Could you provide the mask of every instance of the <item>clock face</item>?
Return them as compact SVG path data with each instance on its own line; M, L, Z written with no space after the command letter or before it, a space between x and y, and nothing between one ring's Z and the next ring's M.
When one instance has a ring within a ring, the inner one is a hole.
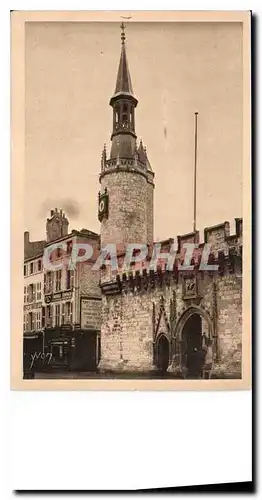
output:
M98 217L100 221L101 222L104 217L108 218L108 193L106 192L99 196L98 213Z
M99 206L99 212L103 212L105 208L105 204L104 200L101 200Z

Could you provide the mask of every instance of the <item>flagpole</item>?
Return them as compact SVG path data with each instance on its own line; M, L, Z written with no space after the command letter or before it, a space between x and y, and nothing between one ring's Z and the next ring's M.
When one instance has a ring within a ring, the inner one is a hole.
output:
M198 112L195 112L195 149L194 168L194 214L193 231L195 234L196 230L196 189L196 185L197 163L197 127L198 121L197 123L198 116Z

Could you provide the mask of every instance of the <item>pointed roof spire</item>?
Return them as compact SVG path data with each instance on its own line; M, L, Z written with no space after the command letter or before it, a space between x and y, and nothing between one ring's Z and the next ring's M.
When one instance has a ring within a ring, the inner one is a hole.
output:
M118 70L116 85L114 94L113 98L121 94L128 94L134 97L133 95L133 91L131 79L127 59L125 41L126 37L125 32L126 27L122 21L120 26L121 30L121 53L119 65Z

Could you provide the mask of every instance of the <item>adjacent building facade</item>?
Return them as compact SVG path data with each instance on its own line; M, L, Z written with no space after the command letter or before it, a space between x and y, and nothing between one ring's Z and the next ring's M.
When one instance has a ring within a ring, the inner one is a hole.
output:
M92 270L100 245L100 238L98 234L85 229L68 233L68 227L69 223L63 212L56 209L51 212L46 224L46 237L41 254L25 259L24 268L25 278L24 295L24 331L25 353L33 352L48 353L52 356L47 358L43 357L47 368L55 368L78 370L94 370L98 364L100 348L101 300L101 294L99 284L99 271ZM78 253L86 242L94 248L93 258L83 262L78 258L74 259L72 255L76 248Z

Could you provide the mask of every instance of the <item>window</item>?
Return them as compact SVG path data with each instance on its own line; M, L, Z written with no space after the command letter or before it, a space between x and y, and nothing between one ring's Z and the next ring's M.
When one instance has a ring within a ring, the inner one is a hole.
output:
M41 301L41 282L38 282L36 286L36 299L37 301Z
M65 323L65 305L66 304L62 303L61 308L61 319L62 317L61 321L61 324L64 325Z
M34 270L34 264L32 261L30 264L30 274L33 274Z
M64 323L67 324L72 324L72 302L66 302L65 305L65 312Z
M72 240L71 240L67 242L67 254L70 255L71 255L72 251Z
M27 313L24 313L23 322L23 330L26 331L27 316Z
M28 302L27 301L27 288L25 285L24 290L24 303Z
M128 121L128 106L129 105L125 104L123 106L123 123L129 122Z
M50 305L49 304L46 308L46 326L48 327L52 327L52 306Z
M30 332L33 328L33 313L31 312L29 312L28 317L28 329Z
M56 304L55 307L55 326L60 326L60 304Z
M27 274L27 267L28 266L24 265L24 276L28 275Z
M73 271L69 270L67 270L66 275L66 289L68 289L72 288L73 284Z
M62 272L63 271L59 270L57 272L56 270L55 279L55 291L60 291L61 289L61 280Z
M38 260L38 265L37 263L38 267L38 271L41 271L42 269L42 261L40 260Z
M60 247L58 248L57 249L57 258L59 259L61 257L62 253L62 248Z
M42 318L42 322L41 320L42 328L46 327L45 326L45 317L46 319L45 312L45 307L42 307L42 316L41 314Z
M36 330L40 330L41 328L41 312L40 310L36 312Z
M28 331L29 329L29 315L30 314L26 313L25 318L26 322L25 326L25 330Z
M27 301L29 303L31 303L35 301L35 284L31 284L28 286L28 290Z
M52 293L52 272L50 271L48 271L45 276L46 284L45 289L45 293Z
M32 312L32 330L35 330L36 326L36 313Z

